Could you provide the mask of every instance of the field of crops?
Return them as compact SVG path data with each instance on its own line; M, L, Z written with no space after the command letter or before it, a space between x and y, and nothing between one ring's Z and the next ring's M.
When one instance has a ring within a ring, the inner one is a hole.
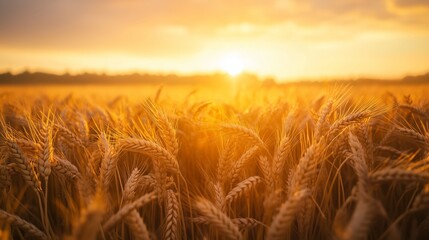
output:
M92 88L2 88L0 97L0 239L286 239L429 239L429 97L429 85L366 86L333 86L320 84L316 86L307 85L250 89L196 89L189 87L150 86Z

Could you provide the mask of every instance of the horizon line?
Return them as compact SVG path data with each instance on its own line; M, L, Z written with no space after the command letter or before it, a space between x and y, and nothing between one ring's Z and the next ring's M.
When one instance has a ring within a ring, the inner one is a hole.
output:
M282 78L271 75L263 75L246 70L243 71L236 76L232 76L226 72L221 70L207 71L196 71L192 73L173 71L157 71L141 70L119 71L114 72L83 69L79 71L70 71L66 70L62 71L58 71L38 69L31 69L26 68L16 71L9 69L0 69L0 75L6 74L10 74L14 76L21 75L26 73L33 74L39 73L44 74L60 76L70 76L93 75L114 77L117 76L145 75L156 76L172 76L170 75L181 77L204 76L223 75L232 78L238 78L244 76L250 76L255 77L261 80L269 80L271 79L277 82L306 81L316 81L355 80L364 79L371 80L388 80L392 81L401 80L410 77L415 77L427 75L429 74L429 70L418 73L407 73L399 75L395 77L390 77L367 74L346 75L344 76L339 75L335 76L305 77L306 76L298 77L286 77Z

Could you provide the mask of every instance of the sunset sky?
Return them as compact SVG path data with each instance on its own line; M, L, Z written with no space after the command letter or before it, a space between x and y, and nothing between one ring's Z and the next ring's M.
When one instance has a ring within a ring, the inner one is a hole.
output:
M409 74L421 74L429 71L429 0L233 0L176 0L172 1L160 0L151 1L141 0L0 0L0 71L40 70L58 73L66 71L74 73L85 71L115 73L120 73L132 71L162 73L177 73L184 74L220 71L234 71L229 65L236 65L236 72L242 70L265 76L272 76L280 79L346 77L399 77Z

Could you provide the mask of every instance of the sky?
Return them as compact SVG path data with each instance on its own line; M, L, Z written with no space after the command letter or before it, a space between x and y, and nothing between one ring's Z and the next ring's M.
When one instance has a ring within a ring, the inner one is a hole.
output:
M85 71L111 73L140 72L189 74L223 71L235 74L244 71L282 79L346 77L371 77L394 78L412 74L421 74L429 71L429 0L228 0L153 0L0 0L0 71L18 72L22 70L77 73Z

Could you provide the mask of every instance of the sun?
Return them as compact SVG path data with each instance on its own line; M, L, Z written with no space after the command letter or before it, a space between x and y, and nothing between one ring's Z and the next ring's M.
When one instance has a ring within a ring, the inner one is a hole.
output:
M226 72L227 73L231 76L234 77L241 73L242 72L244 67L244 63L241 57L237 54L229 54L222 57L219 62L221 70Z

